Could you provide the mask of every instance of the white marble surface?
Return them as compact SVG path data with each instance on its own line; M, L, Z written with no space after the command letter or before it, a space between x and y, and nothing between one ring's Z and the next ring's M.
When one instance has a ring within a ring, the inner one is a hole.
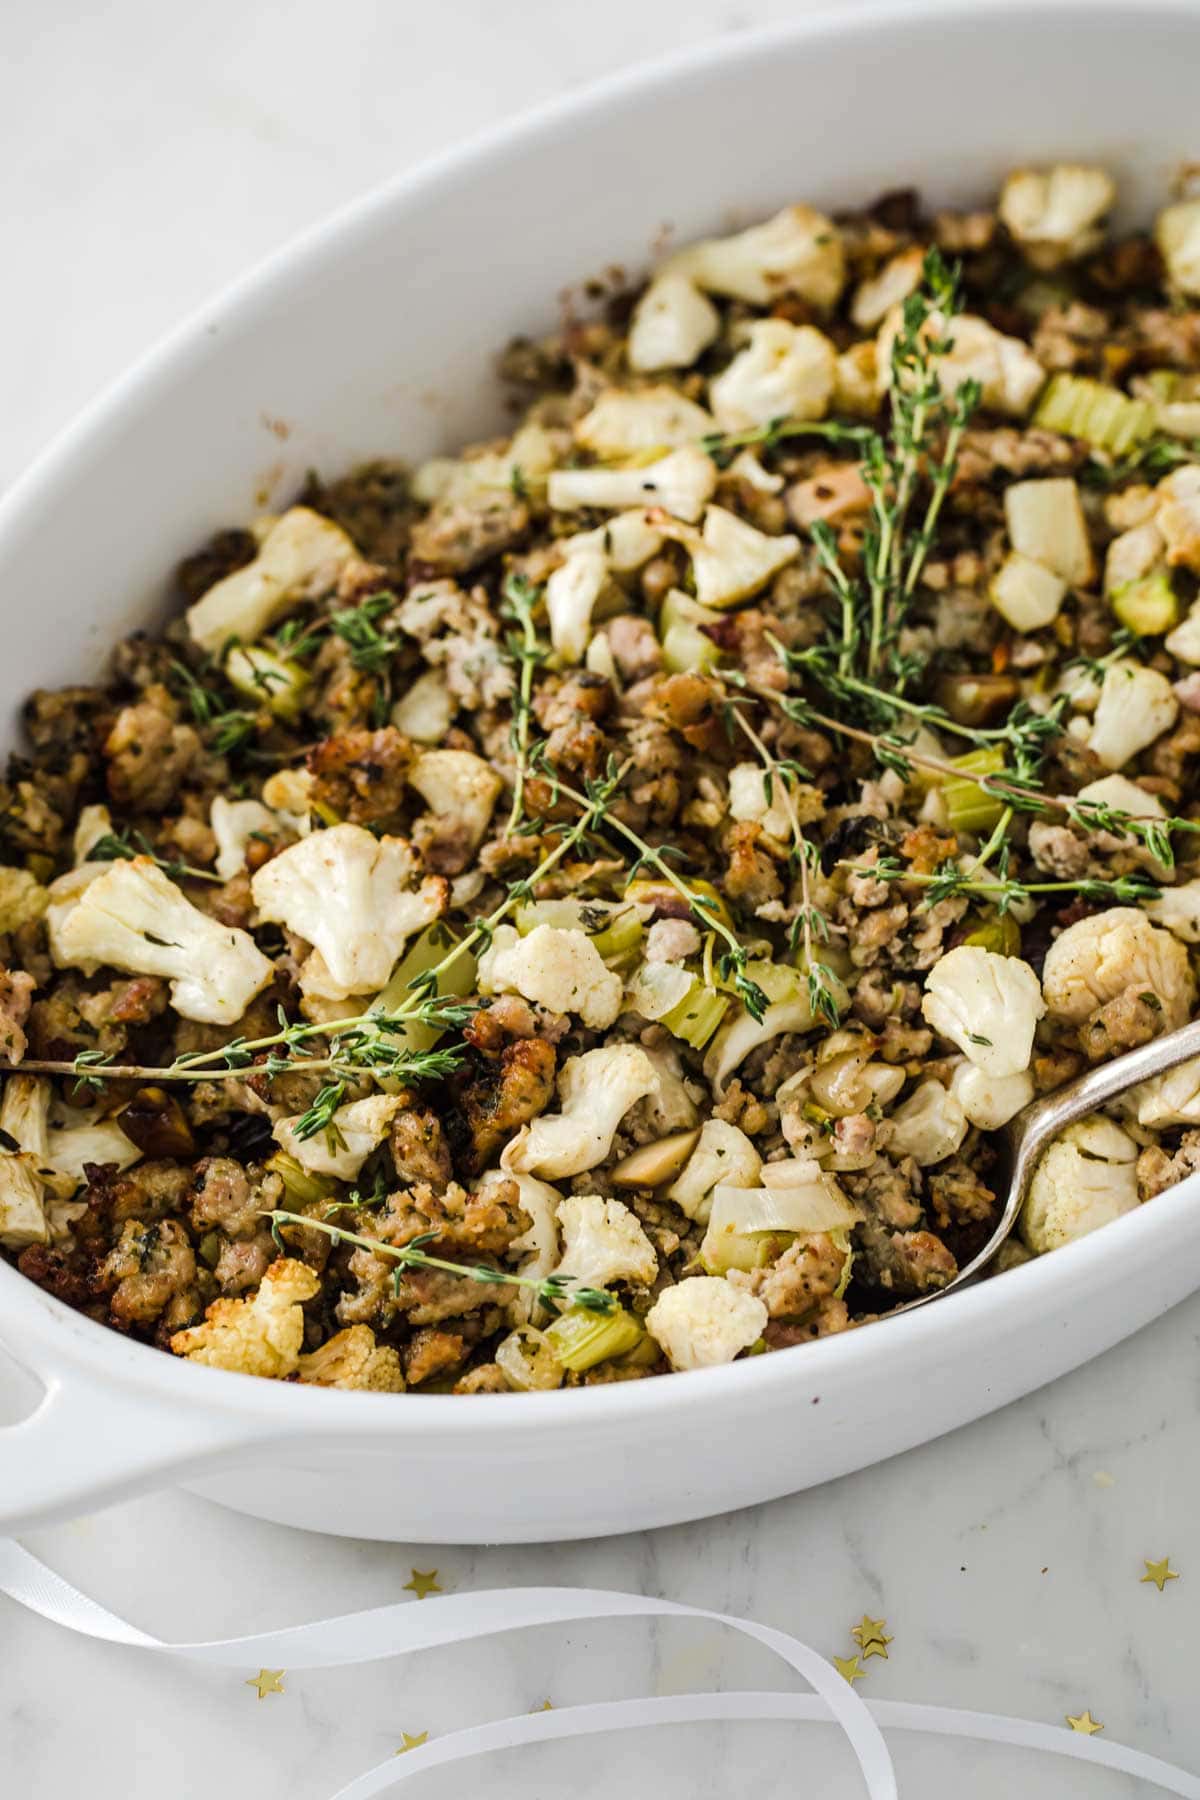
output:
M400 1597L413 1565L438 1568L446 1589L546 1581L628 1587L755 1616L841 1654L861 1613L885 1614L896 1642L859 1691L1010 1712L1054 1722L1089 1705L1111 1734L1200 1770L1193 1635L1186 1627L1200 1568L1197 1299L1072 1378L949 1439L814 1493L702 1525L556 1549L409 1550L312 1537L242 1520L182 1494L165 1494L29 1538L28 1545L95 1595L167 1638L233 1634ZM374 180L478 126L600 71L687 40L788 17L795 0L608 0L603 9L547 0L440 3L214 0L193 9L122 0L80 8L59 0L7 0L0 74L0 142L6 203L0 380L0 485L145 343L247 263ZM0 1790L8 1800L148 1800L152 1796L319 1800L414 1733L554 1702L632 1693L774 1680L769 1664L704 1627L622 1625L551 1633L363 1669L287 1676L285 1694L258 1702L241 1677L78 1641L0 1601ZM682 1731L501 1760L470 1782L492 1798L655 1793L661 1800L860 1791L827 1732L780 1727ZM1133 1795L1132 1783L1027 1756L911 1741L896 1746L906 1794L941 1800ZM1169 1554L1184 1577L1161 1594L1139 1582L1143 1557ZM417 1784L420 1798L463 1793L462 1779Z

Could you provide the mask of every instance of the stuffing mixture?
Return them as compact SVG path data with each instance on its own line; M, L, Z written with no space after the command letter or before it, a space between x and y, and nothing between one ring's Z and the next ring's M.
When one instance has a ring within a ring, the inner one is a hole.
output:
M0 1017L9 1072L0 1101L0 1244L29 1280L98 1321L195 1363L328 1387L477 1394L620 1381L803 1345L946 1285L993 1229L1000 1178L996 1132L1031 1099L1192 1016L1200 910L1200 200L1168 203L1148 235L1106 236L1115 185L1103 168L1065 165L1010 174L994 209L928 216L910 192L836 218L799 203L740 233L683 247L596 317L504 354L515 431L414 470L385 460L304 489L283 513L224 531L179 566L173 622L121 644L102 684L34 692L0 798ZM1187 1065L1065 1133L1044 1155L1007 1265L1092 1231L1200 1167L1200 1065Z

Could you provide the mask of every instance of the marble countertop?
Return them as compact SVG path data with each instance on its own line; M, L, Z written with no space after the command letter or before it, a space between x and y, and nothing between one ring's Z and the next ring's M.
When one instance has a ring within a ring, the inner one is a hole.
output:
M827 1653L848 1654L850 1626L865 1612L888 1619L890 1660L871 1659L861 1693L1009 1712L1054 1723L1087 1707L1112 1736L1200 1770L1200 1726L1188 1616L1200 1570L1199 1297L1074 1376L950 1438L812 1493L683 1529L549 1548L428 1550L314 1537L242 1519L175 1492L29 1536L28 1546L90 1593L165 1638L230 1635L401 1598L413 1566L436 1569L445 1590L519 1583L576 1583L653 1592L778 1624ZM0 486L130 357L247 264L376 179L533 100L679 42L788 18L797 0L608 0L602 11L543 0L508 7L454 0L439 5L213 0L191 10L120 0L84 11L61 0L9 0L0 81L0 137L9 184L0 378ZM413 1734L570 1700L775 1681L768 1663L711 1627L635 1623L533 1634L371 1667L286 1675L284 1694L259 1702L241 1676L78 1640L0 1601L0 1791L14 1800L149 1800L153 1796L320 1800ZM693 1727L496 1759L477 1780L491 1800L570 1791L581 1800L623 1789L664 1800L860 1791L828 1730L781 1726ZM905 1791L933 1800L1131 1796L1145 1791L1126 1780L1020 1753L910 1739L895 1746ZM1143 1558L1169 1556L1183 1577L1161 1593L1141 1581ZM449 1800L462 1781L427 1779L413 1793Z

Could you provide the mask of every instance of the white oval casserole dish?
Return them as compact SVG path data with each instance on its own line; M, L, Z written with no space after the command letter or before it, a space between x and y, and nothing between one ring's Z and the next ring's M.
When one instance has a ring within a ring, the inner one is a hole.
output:
M1200 12L1190 6L978 5L967 1L812 19L785 32L743 37L575 96L388 186L249 278L149 358L71 429L0 507L0 585L6 621L5 690L11 716L31 686L90 676L116 636L153 615L163 570L211 532L292 491L310 465L332 473L369 454L424 455L485 433L499 417L493 354L513 334L549 323L558 291L617 260L636 271L669 224L677 239L765 214L790 199L837 207L907 183L939 203L976 203L994 192L999 174L1020 161L1087 156L1114 170L1127 217L1149 217L1183 157L1200 55ZM1022 1395L1110 1346L1200 1285L1200 1176L1060 1253L903 1318L730 1367L591 1390L490 1399L371 1396L281 1385L183 1364L78 1316L0 1263L0 1342L47 1387L36 1414L0 1432L0 1530L14 1531L174 1480L248 1513L315 1530L407 1541L528 1541L596 1535L682 1521L792 1492L916 1445Z

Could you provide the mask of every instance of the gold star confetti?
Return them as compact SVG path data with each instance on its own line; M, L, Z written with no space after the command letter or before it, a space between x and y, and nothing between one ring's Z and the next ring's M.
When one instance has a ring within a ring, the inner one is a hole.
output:
M1072 1730L1089 1736L1104 1730L1103 1724L1094 1720L1091 1715L1089 1710L1085 1710L1081 1715L1077 1716L1066 1715L1066 1721Z
M1167 1581L1180 1579L1179 1574L1169 1568L1169 1557L1164 1557L1161 1561L1155 1562L1144 1558L1146 1573L1139 1579L1143 1583L1153 1583L1161 1594Z
M418 1599L423 1599L432 1593L440 1593L444 1591L437 1582L438 1571L423 1572L412 1568L410 1582L404 1585L405 1591L413 1591Z
M403 1741L402 1746L393 1753L398 1756L425 1744L428 1739L428 1730L417 1734L411 1734L404 1730L402 1734Z
M845 1658L835 1656L831 1659L835 1667L847 1682L852 1685L855 1681L863 1678L865 1673L860 1666L860 1660L858 1654Z
M249 1678L244 1685L255 1687L260 1701L270 1694L285 1692L282 1681L284 1670L273 1670L262 1668L256 1677Z
M885 1660L889 1659L886 1646L893 1641L893 1637L886 1634L886 1620L882 1619L875 1620L864 1615L860 1624L851 1630L851 1636L860 1647L864 1661L875 1655L882 1656Z

